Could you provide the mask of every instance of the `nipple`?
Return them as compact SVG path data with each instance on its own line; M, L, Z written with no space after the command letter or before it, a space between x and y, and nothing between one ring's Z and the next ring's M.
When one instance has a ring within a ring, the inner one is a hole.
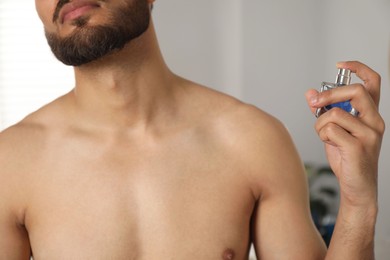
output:
M235 257L235 252L231 249L226 249L223 254L222 257L223 260L233 260Z

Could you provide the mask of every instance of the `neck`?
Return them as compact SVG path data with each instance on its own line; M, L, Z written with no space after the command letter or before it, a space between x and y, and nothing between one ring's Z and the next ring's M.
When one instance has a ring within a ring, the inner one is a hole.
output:
M93 62L75 68L76 87L71 94L78 115L82 117L83 122L87 122L93 126L113 128L129 128L140 127L145 128L168 113L172 112L176 77L171 73L164 62L158 46L152 23L148 30L141 36L126 45L124 49Z

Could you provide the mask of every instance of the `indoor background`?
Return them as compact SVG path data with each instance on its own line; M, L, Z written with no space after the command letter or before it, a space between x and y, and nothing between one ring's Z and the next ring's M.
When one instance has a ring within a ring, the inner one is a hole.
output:
M380 110L386 122L390 124L389 52L390 46L390 1L386 0L276 0L272 1L230 0L157 0L153 12L154 21L163 53L169 66L178 74L205 85L232 95L244 101L255 105L280 119L288 128L305 163L320 167L327 164L322 144L318 139L313 127L315 119L307 107L304 97L305 91L310 88L319 88L322 81L334 81L336 74L335 62L345 60L361 60L382 75L382 94ZM71 89L74 85L72 69L64 66L55 60L46 44L41 24L35 12L33 0L1 0L0 5L0 130L15 123L32 111ZM376 235L376 259L388 259L390 252L390 204L387 200L390 196L390 191L387 187L390 183L390 130L386 131L383 141L379 173L379 214ZM352 82L358 82L355 76Z

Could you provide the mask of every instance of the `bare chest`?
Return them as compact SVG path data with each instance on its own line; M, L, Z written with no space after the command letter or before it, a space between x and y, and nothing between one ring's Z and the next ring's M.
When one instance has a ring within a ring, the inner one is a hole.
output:
M234 251L236 259L245 259L248 250L250 218L254 205L250 190L241 173L219 157L206 153L167 150L163 153L134 152L121 150L104 153L68 151L69 147L56 154L48 155L43 164L38 164L31 186L26 220L31 245L36 259L51 259L61 257L68 259L212 259L223 259L223 254L230 249Z

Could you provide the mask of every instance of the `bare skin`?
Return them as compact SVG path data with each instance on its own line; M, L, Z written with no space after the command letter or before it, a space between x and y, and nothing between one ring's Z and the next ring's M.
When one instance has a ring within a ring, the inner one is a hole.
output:
M86 65L75 68L76 86L71 92L35 112L0 134L0 259L27 259L32 252L37 259L247 259L250 243L254 242L258 256L262 259L323 259L327 251L310 218L306 178L301 161L287 132L281 123L262 111L230 97L176 76L166 66L159 51L152 23L147 31L120 51ZM57 28L49 21L57 1L36 0L38 12L46 28L67 34L72 27ZM92 23L104 21L106 9L93 10ZM313 109L327 100L325 96L319 103L310 103ZM317 94L310 92L307 99ZM121 1L108 1L117 4Z

